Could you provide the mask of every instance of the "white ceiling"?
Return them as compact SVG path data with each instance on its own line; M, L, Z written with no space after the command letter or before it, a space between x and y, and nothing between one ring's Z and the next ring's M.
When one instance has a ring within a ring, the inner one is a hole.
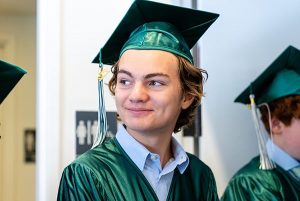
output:
M36 0L0 0L0 15L31 15L35 16L36 14Z

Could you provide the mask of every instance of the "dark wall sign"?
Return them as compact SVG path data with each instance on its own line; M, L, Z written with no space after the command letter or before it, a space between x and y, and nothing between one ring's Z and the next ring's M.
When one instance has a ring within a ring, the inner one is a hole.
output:
M94 111L76 111L76 126L75 130L76 144L76 156L78 156L91 148L93 144L95 136L97 135L98 129L98 112ZM108 137L112 137L116 134L117 130L117 125L116 112L106 112L108 125L108 130L107 135Z

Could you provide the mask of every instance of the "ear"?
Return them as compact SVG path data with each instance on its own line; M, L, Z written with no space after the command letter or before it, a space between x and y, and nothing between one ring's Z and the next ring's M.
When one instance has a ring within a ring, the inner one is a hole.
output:
M191 105L194 100L194 96L190 94L185 94L182 100L182 106L181 104L182 109L186 109Z
M274 134L281 134L282 132L282 130L284 125L281 121L276 118L272 118L271 122L272 132Z

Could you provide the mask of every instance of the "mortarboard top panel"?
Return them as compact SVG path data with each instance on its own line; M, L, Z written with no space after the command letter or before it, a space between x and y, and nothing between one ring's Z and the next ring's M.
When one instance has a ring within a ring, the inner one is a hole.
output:
M276 100L276 99L291 95L300 95L300 52L296 47L290 46L285 49L285 51L279 55L273 63L264 71L236 98L234 102L237 102L245 104L250 104L249 94L254 94L257 104L266 103Z
M0 60L0 105L14 87L26 72L27 71L25 71L19 67L9 63Z
M199 39L216 19L218 18L218 14L186 8L156 2L141 0L135 0L113 33L93 61L93 63L114 64L119 58L122 48L129 38L131 33L137 28L142 25L146 23L153 22L166 22L171 24L175 26L184 39L189 49L191 49Z

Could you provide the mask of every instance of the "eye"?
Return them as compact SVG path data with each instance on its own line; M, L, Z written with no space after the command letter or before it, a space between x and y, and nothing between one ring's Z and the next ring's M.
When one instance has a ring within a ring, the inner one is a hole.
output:
M164 85L163 82L155 80L151 80L150 82L149 80L149 86L160 86Z
M122 85L126 86L130 85L130 81L126 79L121 79L117 82L120 83Z

